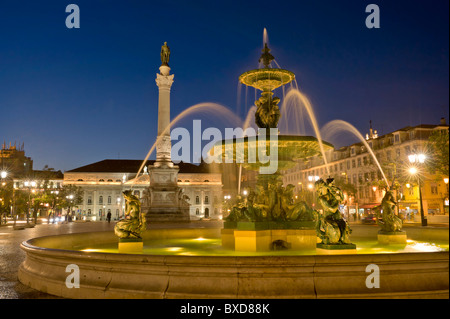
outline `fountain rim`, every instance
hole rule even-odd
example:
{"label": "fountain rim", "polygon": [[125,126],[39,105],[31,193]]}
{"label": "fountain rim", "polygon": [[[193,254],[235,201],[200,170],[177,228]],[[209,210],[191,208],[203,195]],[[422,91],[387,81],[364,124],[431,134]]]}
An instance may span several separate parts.
{"label": "fountain rim", "polygon": [[[393,297],[400,298],[419,296],[448,298],[448,251],[369,254],[273,256],[242,256],[172,255],[132,254],[75,250],[77,240],[86,238],[67,238],[67,236],[91,236],[92,232],[36,237],[23,242],[20,247],[25,252],[25,258],[18,270],[18,278],[21,283],[39,291],[66,298],[121,298],[174,298],[178,299],[195,298],[215,299],[246,298],[355,298]],[[383,291],[367,291],[364,284],[367,276],[366,266],[373,263],[384,269],[388,269],[384,276],[391,284],[382,286]],[[67,289],[67,267],[71,264],[76,264],[83,275],[80,281],[79,289]],[[104,237],[97,235],[105,244],[116,237],[109,231],[102,231]],[[347,272],[352,280],[342,281],[342,271]],[[404,280],[414,275],[415,281]],[[46,243],[44,238],[55,237]],[[430,275],[437,279],[430,281]],[[53,248],[41,247],[53,245]],[[61,236],[68,240],[61,241]],[[66,249],[72,245],[73,250]],[[279,266],[274,268],[274,262]],[[217,282],[221,283],[218,289]],[[337,292],[336,285],[340,288]],[[427,271],[423,271],[425,265]]]}
{"label": "fountain rim", "polygon": [[318,254],[302,255],[264,255],[258,256],[236,255],[177,255],[155,254],[140,254],[109,252],[87,251],[74,249],[60,248],[53,248],[43,247],[32,243],[33,241],[68,236],[80,236],[90,234],[106,234],[112,232],[106,231],[100,231],[96,232],[88,232],[59,235],[54,235],[37,237],[26,240],[20,244],[20,248],[26,252],[34,252],[57,256],[66,255],[76,258],[90,260],[95,259],[104,261],[111,260],[124,261],[120,258],[124,256],[131,259],[142,260],[142,257],[147,257],[169,259],[188,259],[192,258],[199,259],[199,258],[206,259],[257,259],[262,260],[274,258],[278,260],[282,259],[286,260],[294,260],[301,259],[305,260],[319,258],[326,260],[330,258],[343,260],[356,258],[365,259],[365,256],[386,256],[389,261],[392,257],[389,256],[410,255],[443,255],[449,255],[450,251],[442,251],[424,252],[420,251],[414,252],[388,253],[382,253],[360,254],[356,253],[352,254],[322,255]]}
{"label": "fountain rim", "polygon": [[[269,135],[264,135],[246,136],[238,138],[238,137],[231,139],[225,139],[217,142],[214,146],[225,145],[232,142],[233,144],[238,143],[243,143],[241,142],[247,143],[249,138],[265,137],[277,136],[278,142],[319,142],[319,139],[313,136],[299,135],[291,135],[287,134],[273,135],[267,134]],[[334,145],[326,141],[322,140],[323,145],[334,149]]]}

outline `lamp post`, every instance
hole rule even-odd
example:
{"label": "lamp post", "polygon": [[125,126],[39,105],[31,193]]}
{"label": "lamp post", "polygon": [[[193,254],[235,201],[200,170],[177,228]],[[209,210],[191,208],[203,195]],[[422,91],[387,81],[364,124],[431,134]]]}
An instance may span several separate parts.
{"label": "lamp post", "polygon": [[[5,186],[5,182],[3,182],[4,178],[5,180],[7,176],[7,172],[4,170],[2,170],[0,174],[1,181],[1,185],[2,187]],[[3,198],[0,198],[1,203],[2,202],[0,206],[7,205],[6,202],[4,202]],[[3,218],[3,213],[1,213],[0,216],[0,225],[2,224]],[[5,225],[6,223],[6,212],[4,217],[5,219]]]}
{"label": "lamp post", "polygon": [[34,181],[25,181],[24,184],[24,186],[28,188],[29,195],[28,202],[28,209],[26,219],[27,226],[29,223],[29,218],[31,211],[31,188],[36,186],[36,182]]}
{"label": "lamp post", "polygon": [[[419,194],[419,202],[420,206],[421,222],[422,226],[427,226],[427,219],[424,213],[422,196],[421,187],[421,182],[420,177],[418,173],[418,169],[416,167],[412,166],[409,171],[411,175],[417,175]],[[408,159],[411,164],[422,164],[425,162],[426,156],[423,154],[415,154],[415,153],[408,156]]]}
{"label": "lamp post", "polygon": [[310,175],[309,177],[308,175],[308,180],[310,183],[308,185],[308,189],[310,189],[313,193],[313,202],[312,206],[315,207],[316,196],[315,194],[314,187],[314,183],[320,179],[320,178],[321,177],[317,176]]}
{"label": "lamp post", "polygon": [[[70,222],[72,218],[72,208],[74,195],[70,194],[71,195],[66,196],[67,201],[68,199],[69,204],[68,211],[66,215],[67,221],[68,222]],[[103,207],[105,207],[104,205]]]}
{"label": "lamp post", "polygon": [[447,177],[443,179],[445,184],[446,184],[447,191],[446,194],[446,198],[444,198],[444,215],[445,213],[445,206],[449,206],[449,178]]}

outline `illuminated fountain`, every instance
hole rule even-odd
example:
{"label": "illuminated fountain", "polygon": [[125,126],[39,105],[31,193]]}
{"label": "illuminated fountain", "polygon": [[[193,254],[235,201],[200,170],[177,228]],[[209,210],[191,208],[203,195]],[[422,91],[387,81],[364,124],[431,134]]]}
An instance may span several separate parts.
{"label": "illuminated fountain", "polygon": [[[296,79],[290,71],[269,68],[271,56],[265,44],[262,59],[264,68],[247,72],[241,76],[242,83],[258,88],[263,92],[254,115],[261,130],[256,135],[222,142],[213,149],[214,154],[226,158],[227,153],[232,161],[241,160],[242,166],[265,173],[272,169],[269,161],[265,163],[261,159],[276,155],[276,169],[273,173],[259,175],[257,189],[235,205],[233,214],[225,223],[225,230],[214,228],[152,228],[136,233],[143,240],[131,245],[140,247],[134,253],[120,253],[119,238],[112,232],[91,232],[34,238],[22,243],[26,258],[19,268],[18,277],[23,284],[40,291],[68,298],[228,298],[415,298],[419,297],[448,298],[448,229],[438,229],[424,237],[421,231],[409,235],[407,245],[381,245],[375,240],[377,228],[355,229],[351,238],[357,245],[357,251],[350,249],[353,254],[339,255],[320,255],[316,249],[317,224],[327,227],[326,221],[305,205],[292,202],[291,188],[281,186],[280,171],[293,166],[296,160],[322,153],[333,146],[321,140],[317,125],[313,125],[318,138],[312,137],[278,134],[277,126],[279,119],[278,98],[273,97],[272,90]],[[222,116],[234,118],[235,114],[221,106],[204,102],[189,108],[174,118],[158,136],[166,137],[168,128],[184,116],[198,110],[212,110]],[[333,212],[340,195],[329,180],[321,180],[316,186],[319,193],[327,196],[318,199]],[[372,288],[367,283],[369,265],[376,265],[380,271],[379,288]],[[126,236],[134,222],[141,227],[146,218],[118,224],[117,232]],[[77,274],[69,272],[78,268],[79,289],[67,282]],[[154,149],[164,145],[159,138],[151,148],[143,165]],[[286,97],[305,98],[296,90],[291,90]],[[337,234],[335,228],[325,237],[317,236],[331,240]],[[315,122],[309,102],[305,100],[311,121]],[[164,166],[171,166],[170,161],[162,159]],[[334,192],[332,198],[327,197],[329,192]]]}
{"label": "illuminated fountain", "polygon": [[222,233],[223,246],[240,251],[266,251],[278,249],[316,250],[317,235],[321,241],[318,245],[319,251],[325,253],[330,250],[349,253],[355,250],[356,246],[350,242],[348,234],[351,232],[345,220],[341,217],[338,207],[343,198],[340,190],[334,186],[332,179],[320,180],[315,184],[324,210],[323,214],[308,207],[304,201],[294,201],[293,185],[283,186],[281,171],[291,168],[300,160],[319,154],[326,160],[325,151],[334,148],[331,144],[322,141],[314,116],[310,114],[317,137],[293,135],[279,135],[278,124],[280,119],[279,98],[274,96],[274,90],[293,81],[296,77],[291,71],[269,67],[274,59],[266,42],[259,61],[263,68],[247,71],[238,78],[242,84],[253,87],[261,91],[261,96],[256,102],[255,122],[259,129],[256,136],[225,140],[215,145],[212,156],[221,157],[222,161],[240,163],[246,169],[258,171],[256,189],[250,190],[248,195],[235,203],[226,219]]}

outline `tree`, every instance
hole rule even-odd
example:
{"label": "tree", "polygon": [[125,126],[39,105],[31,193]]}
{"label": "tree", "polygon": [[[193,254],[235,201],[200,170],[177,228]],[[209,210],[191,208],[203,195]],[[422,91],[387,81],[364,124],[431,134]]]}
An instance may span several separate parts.
{"label": "tree", "polygon": [[68,214],[71,214],[71,210],[73,207],[77,207],[78,205],[82,204],[83,200],[83,192],[82,188],[72,184],[67,184],[62,187],[58,197],[59,199],[57,206],[59,206],[59,208],[67,208]]}
{"label": "tree", "polygon": [[425,161],[428,172],[434,175],[435,174],[440,175],[443,177],[449,177],[449,129],[445,130],[438,130],[433,132],[430,136],[426,144],[427,155],[430,157]]}

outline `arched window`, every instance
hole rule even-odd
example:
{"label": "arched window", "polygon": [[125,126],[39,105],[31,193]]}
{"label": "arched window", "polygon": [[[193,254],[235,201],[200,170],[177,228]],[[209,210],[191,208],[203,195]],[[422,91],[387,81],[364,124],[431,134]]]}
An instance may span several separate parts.
{"label": "arched window", "polygon": [[200,215],[200,211],[198,207],[196,210],[196,215]]}
{"label": "arched window", "polygon": [[108,202],[106,203],[111,204],[112,198],[111,200],[111,196],[108,196]]}
{"label": "arched window", "polygon": [[195,202],[196,204],[200,204],[200,200],[199,196],[196,196]]}
{"label": "arched window", "polygon": [[207,204],[209,203],[209,198],[210,197],[206,196],[205,197],[204,203]]}
{"label": "arched window", "polygon": [[99,204],[103,204],[103,196],[99,196]]}

